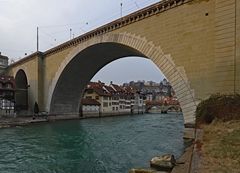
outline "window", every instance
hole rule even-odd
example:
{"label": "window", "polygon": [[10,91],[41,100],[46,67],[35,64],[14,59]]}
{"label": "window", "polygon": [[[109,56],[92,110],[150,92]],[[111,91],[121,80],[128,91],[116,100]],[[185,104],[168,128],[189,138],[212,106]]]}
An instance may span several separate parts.
{"label": "window", "polygon": [[99,96],[95,96],[95,99],[98,100],[99,100]]}
{"label": "window", "polygon": [[108,103],[107,102],[103,102],[103,107],[108,107]]}
{"label": "window", "polygon": [[87,99],[92,99],[92,96],[86,96]]}
{"label": "window", "polygon": [[112,107],[113,112],[115,109],[115,107]]}
{"label": "window", "polygon": [[6,88],[11,89],[12,88],[12,84],[8,83],[6,84]]}
{"label": "window", "polygon": [[103,97],[104,100],[108,100],[108,97],[106,96]]}

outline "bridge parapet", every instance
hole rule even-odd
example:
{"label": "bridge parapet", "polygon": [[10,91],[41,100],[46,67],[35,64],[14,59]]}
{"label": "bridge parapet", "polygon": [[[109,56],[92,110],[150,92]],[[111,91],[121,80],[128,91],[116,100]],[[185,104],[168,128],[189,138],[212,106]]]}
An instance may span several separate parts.
{"label": "bridge parapet", "polygon": [[36,52],[35,52],[21,59],[20,60],[13,63],[9,65],[9,68],[14,68],[12,67],[18,66],[32,60],[32,59],[36,58],[40,56],[43,56],[43,52],[38,51]]}

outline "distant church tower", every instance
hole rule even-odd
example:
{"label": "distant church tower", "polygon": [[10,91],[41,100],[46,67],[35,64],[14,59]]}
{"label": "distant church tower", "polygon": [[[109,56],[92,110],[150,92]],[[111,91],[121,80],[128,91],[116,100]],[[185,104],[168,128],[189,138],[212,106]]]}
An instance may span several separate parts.
{"label": "distant church tower", "polygon": [[1,55],[1,51],[0,54],[0,74],[4,73],[5,70],[8,66],[8,57],[6,56]]}

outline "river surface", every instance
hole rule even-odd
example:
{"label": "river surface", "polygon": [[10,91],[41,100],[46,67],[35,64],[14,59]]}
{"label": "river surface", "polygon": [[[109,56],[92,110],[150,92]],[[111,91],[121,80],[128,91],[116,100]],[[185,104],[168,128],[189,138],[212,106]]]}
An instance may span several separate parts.
{"label": "river surface", "polygon": [[182,115],[172,114],[143,114],[145,115],[124,116],[65,121],[50,123],[35,124],[30,126],[0,129],[0,173],[92,173],[127,173],[130,168],[149,167],[149,161],[152,157],[166,153],[171,153],[178,157],[182,154],[184,149],[183,134],[183,119]]}

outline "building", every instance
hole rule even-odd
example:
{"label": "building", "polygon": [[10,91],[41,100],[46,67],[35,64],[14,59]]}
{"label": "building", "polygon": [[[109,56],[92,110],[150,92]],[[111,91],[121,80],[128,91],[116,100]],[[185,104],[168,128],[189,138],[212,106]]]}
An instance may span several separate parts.
{"label": "building", "polygon": [[3,74],[8,65],[8,57],[1,55],[1,51],[0,54],[0,74]]}
{"label": "building", "polygon": [[100,82],[90,82],[87,86],[84,92],[83,99],[93,99],[99,102],[100,103],[99,112],[100,115],[104,113],[105,114],[111,113],[112,111],[112,106],[111,108],[112,102],[112,97],[111,93],[107,91],[104,87],[105,84],[99,81]]}
{"label": "building", "polygon": [[6,76],[2,75],[0,77],[0,115],[12,115],[14,114],[15,106],[15,89],[16,87],[14,78],[10,76]]}
{"label": "building", "polygon": [[172,87],[168,81],[166,80],[168,79],[164,79],[159,83],[158,83],[151,81],[146,81],[148,82],[142,81],[138,81],[136,82],[132,81],[128,83],[124,83],[123,86],[130,86],[135,88],[139,91],[145,96],[145,100],[148,101],[162,101],[167,97],[174,97],[175,95],[175,93]]}
{"label": "building", "polygon": [[132,105],[133,109],[133,111],[132,109],[133,113],[139,113],[137,114],[141,113],[144,113],[145,111],[145,98],[144,100],[145,96],[142,94],[140,93],[142,92],[136,91],[138,92],[134,92],[134,105]]}

